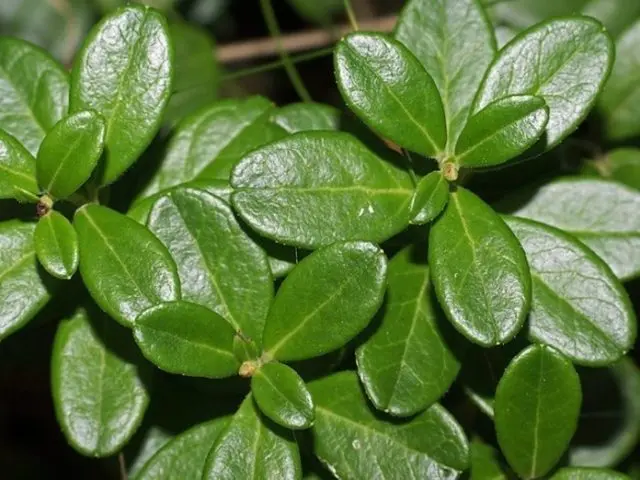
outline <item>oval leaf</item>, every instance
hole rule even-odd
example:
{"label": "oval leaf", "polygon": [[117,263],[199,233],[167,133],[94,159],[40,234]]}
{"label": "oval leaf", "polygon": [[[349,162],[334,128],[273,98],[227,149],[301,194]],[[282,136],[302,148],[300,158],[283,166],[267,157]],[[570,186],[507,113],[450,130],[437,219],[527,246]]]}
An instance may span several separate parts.
{"label": "oval leaf", "polygon": [[471,192],[460,187],[452,194],[447,208],[431,228],[429,239],[429,262],[436,294],[448,318],[458,330],[470,340],[485,347],[498,345],[507,342],[517,334],[523,324],[529,309],[531,294],[531,279],[525,255],[516,238],[498,215]]}
{"label": "oval leaf", "polygon": [[421,179],[417,186],[411,202],[411,208],[412,224],[425,224],[432,221],[443,211],[447,204],[449,197],[449,184],[440,171],[435,171],[430,173]]}
{"label": "oval leaf", "polygon": [[224,378],[237,373],[240,365],[233,352],[234,330],[223,318],[206,308],[196,304],[180,301],[158,304],[145,311],[135,319],[134,338],[146,358],[167,372],[207,378]]}
{"label": "oval leaf", "polygon": [[252,152],[239,162],[232,175],[231,184],[236,190],[232,197],[233,205],[242,218],[256,231],[267,237],[286,244],[312,249],[342,240],[367,240],[380,242],[403,230],[409,222],[412,184],[408,174],[371,153],[359,141],[347,134],[336,132],[306,132],[296,134]]}
{"label": "oval leaf", "polygon": [[66,198],[81,187],[89,178],[102,154],[104,145],[105,125],[103,118],[94,112],[90,111],[82,111],[64,118],[56,124],[43,141],[38,153],[36,165],[38,183],[42,189],[56,198]]}
{"label": "oval leaf", "polygon": [[569,17],[558,19],[553,19],[535,26],[515,38],[500,51],[485,78],[475,103],[475,112],[482,110],[497,100],[514,95],[530,95],[543,97],[550,111],[544,139],[547,149],[555,146],[576,129],[591,109],[609,74],[614,56],[614,46],[609,36],[599,22],[589,17]]}
{"label": "oval leaf", "polygon": [[314,442],[314,453],[338,478],[379,478],[403,480],[411,478],[455,478],[468,467],[469,457],[468,444],[462,429],[443,407],[436,405],[410,420],[402,423],[387,421],[380,417],[371,409],[354,372],[341,372],[313,382],[308,386],[316,405],[316,422],[312,430]]}
{"label": "oval leaf", "polygon": [[148,227],[166,247],[178,266],[183,299],[209,308],[224,318],[238,331],[259,343],[273,294],[273,284],[266,255],[262,249],[249,237],[238,223],[230,207],[224,201],[204,191],[184,188],[167,193],[155,203],[148,220]]}
{"label": "oval leaf", "polygon": [[589,468],[564,468],[557,471],[551,478],[551,480],[631,480],[631,477],[612,470]]}
{"label": "oval leaf", "polygon": [[579,377],[571,364],[566,358],[549,347],[541,346],[531,346],[514,358],[506,370],[498,385],[495,400],[495,425],[499,444],[508,462],[520,477],[527,479],[543,476],[556,464],[566,449],[576,429],[581,403],[581,390]]}
{"label": "oval leaf", "polygon": [[52,393],[58,421],[69,443],[77,450],[86,455],[104,457],[119,452],[137,430],[147,407],[149,396],[139,370],[145,367],[144,360],[139,357],[138,351],[128,332],[117,324],[99,313],[81,311],[72,318],[61,323],[56,334],[52,357]]}
{"label": "oval leaf", "polygon": [[36,162],[32,155],[13,137],[0,129],[0,199],[12,198],[21,199],[21,192],[26,192],[31,194],[35,200],[38,196],[39,190],[36,180]]}
{"label": "oval leaf", "polygon": [[386,286],[387,261],[383,251],[373,244],[364,242],[347,242],[334,244],[316,251],[301,261],[284,280],[269,312],[263,336],[263,344],[267,357],[283,361],[303,360],[324,354],[343,346],[365,328],[381,304]]}
{"label": "oval leaf", "polygon": [[100,183],[104,185],[111,183],[124,173],[146,148],[158,130],[172,87],[172,52],[166,20],[163,15],[152,9],[138,5],[130,5],[118,9],[105,17],[93,28],[75,62],[72,73],[70,99],[70,111],[94,110],[103,116],[106,121],[105,151],[104,166],[100,168]]}
{"label": "oval leaf", "polygon": [[356,353],[358,372],[367,394],[377,408],[394,415],[408,416],[425,409],[435,402],[447,391],[459,371],[460,363],[445,340],[442,331],[442,326],[431,285],[429,268],[426,263],[426,248],[422,245],[423,252],[414,247],[408,247],[396,255],[389,264],[388,286],[381,324],[367,341],[359,347]]}
{"label": "oval leaf", "polygon": [[477,440],[472,441],[470,448],[471,456],[471,469],[470,480],[507,480],[507,477],[501,468],[497,457],[497,453],[493,448]]}
{"label": "oval leaf", "polygon": [[51,211],[39,220],[34,233],[34,239],[36,254],[41,265],[53,276],[62,279],[70,279],[77,269],[79,261],[79,250],[77,234],[69,221],[61,214],[55,211]]}
{"label": "oval leaf", "polygon": [[310,428],[313,423],[315,416],[315,409],[312,398],[304,382],[294,370],[282,363],[272,362],[260,367],[253,375],[251,381],[251,391],[260,410],[272,420],[283,427],[295,430]]}
{"label": "oval leaf", "polygon": [[429,156],[435,156],[444,150],[447,136],[443,106],[438,90],[433,80],[420,63],[404,45],[385,34],[373,33],[354,33],[347,36],[338,43],[335,52],[335,66],[337,82],[343,97],[350,108],[372,128],[386,138],[410,150]]}
{"label": "oval leaf", "polygon": [[533,285],[533,298],[529,321],[529,337],[535,341],[553,346],[576,363],[593,366],[611,364],[621,357],[633,346],[636,334],[636,318],[626,291],[605,264],[587,248],[570,236],[560,230],[532,221],[511,217],[506,220],[524,248],[530,265]]}
{"label": "oval leaf", "polygon": [[294,103],[278,109],[271,115],[270,121],[282,128],[289,133],[295,133],[304,131],[321,130],[338,130],[340,126],[340,120],[341,112],[337,109],[329,105],[304,102],[306,103]]}
{"label": "oval leaf", "polygon": [[159,303],[178,299],[180,295],[179,279],[175,263],[162,243],[148,230],[134,220],[105,207],[89,204],[76,211],[74,222],[80,244],[80,271],[84,283],[95,301],[108,314],[126,326],[131,326],[138,315],[152,306]]}

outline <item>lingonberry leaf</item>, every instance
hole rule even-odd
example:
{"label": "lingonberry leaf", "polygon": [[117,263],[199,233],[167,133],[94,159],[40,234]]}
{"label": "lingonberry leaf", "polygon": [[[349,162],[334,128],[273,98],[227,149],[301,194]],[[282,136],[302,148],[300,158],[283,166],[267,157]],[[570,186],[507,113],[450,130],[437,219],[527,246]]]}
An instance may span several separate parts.
{"label": "lingonberry leaf", "polygon": [[269,265],[264,251],[249,237],[238,223],[230,207],[222,200],[202,190],[182,188],[166,194],[155,203],[148,220],[148,227],[163,243],[177,264],[183,299],[206,306],[224,318],[238,331],[259,343],[267,315],[273,296],[273,284]]}
{"label": "lingonberry leaf", "polygon": [[426,474],[430,478],[455,478],[468,467],[469,457],[468,443],[462,429],[445,409],[437,404],[411,419],[402,422],[394,421],[378,416],[370,406],[355,373],[345,371],[322,378],[309,384],[309,389],[316,405],[316,422],[312,428],[314,453],[331,471],[338,478],[381,478],[394,479],[421,478]]}
{"label": "lingonberry leaf", "polygon": [[0,129],[0,199],[13,198],[21,198],[21,192],[26,192],[31,194],[36,200],[39,190],[36,180],[36,162],[33,156],[13,137]]}
{"label": "lingonberry leaf", "polygon": [[435,171],[428,174],[419,181],[411,202],[411,224],[425,224],[432,221],[443,211],[447,204],[449,197],[449,183],[439,171]]}
{"label": "lingonberry leaf", "polygon": [[105,123],[103,118],[98,114],[92,111],[82,111],[61,119],[44,138],[39,150],[36,161],[37,180],[40,188],[55,198],[66,198],[77,190],[89,179],[103,152],[105,131]]}
{"label": "lingonberry leaf", "polygon": [[612,470],[581,467],[573,467],[571,468],[563,468],[557,471],[551,478],[551,480],[632,480],[629,476]]}
{"label": "lingonberry leaf", "polygon": [[254,398],[261,411],[272,420],[283,427],[294,430],[305,429],[311,427],[315,418],[315,409],[312,398],[304,382],[292,368],[277,362],[270,362],[258,368],[251,378],[251,391]]}
{"label": "lingonberry leaf", "polygon": [[282,243],[311,249],[343,240],[359,240],[382,241],[403,230],[409,224],[409,210],[413,189],[408,173],[374,155],[352,136],[339,132],[303,132],[295,134],[254,151],[242,159],[235,167],[231,180],[233,188],[232,201],[234,208],[248,225],[262,235]]}
{"label": "lingonberry leaf", "polygon": [[380,324],[369,338],[358,349],[356,353],[358,372],[367,394],[377,408],[394,415],[409,416],[425,409],[435,402],[448,390],[460,369],[460,362],[445,339],[442,329],[442,317],[435,303],[430,278],[430,272],[426,262],[426,249],[424,245],[406,248],[394,256],[389,265],[387,295]]}
{"label": "lingonberry leaf", "polygon": [[208,456],[202,480],[234,480],[238,479],[257,480],[267,480],[271,479],[294,480],[301,478],[302,474],[298,446],[290,431],[283,430],[279,427],[267,422],[260,414],[251,395],[245,399],[225,430],[220,434]]}
{"label": "lingonberry leaf", "polygon": [[338,130],[340,125],[340,111],[333,107],[328,105],[313,103],[294,103],[275,110],[271,116],[271,121],[289,133],[295,133],[304,131],[321,130]]}
{"label": "lingonberry leaf", "polygon": [[387,262],[384,252],[376,245],[366,242],[339,242],[316,251],[301,261],[284,280],[270,309],[264,329],[263,346],[266,357],[284,361],[301,360],[318,356],[340,348],[364,329],[380,306],[386,285]]}
{"label": "lingonberry leaf", "polygon": [[478,112],[470,117],[457,142],[455,152],[455,162],[466,167],[483,167],[494,166],[506,162],[529,149],[543,134],[548,121],[549,111],[544,100],[540,97],[525,95],[514,95],[494,101]]}
{"label": "lingonberry leaf", "polygon": [[626,147],[628,148],[617,148],[590,162],[585,165],[586,173],[593,173],[607,179],[611,179],[624,184],[637,190],[640,190],[640,149]]}
{"label": "lingonberry leaf", "polygon": [[476,113],[497,100],[514,95],[531,95],[544,98],[549,111],[549,116],[543,140],[547,149],[556,145],[575,130],[589,112],[609,75],[613,61],[614,47],[611,39],[601,24],[591,17],[572,17],[553,19],[537,25],[517,36],[502,49],[487,73],[475,102]]}
{"label": "lingonberry leaf", "polygon": [[103,116],[106,122],[105,155],[97,180],[103,185],[112,183],[128,169],[149,144],[159,128],[172,88],[173,62],[173,51],[165,18],[159,12],[147,7],[133,4],[118,9],[104,17],[91,31],[75,61],[71,79],[70,108],[72,112],[94,110]]}
{"label": "lingonberry leaf", "polygon": [[139,426],[148,404],[149,398],[144,371],[147,365],[141,357],[128,331],[92,308],[86,311],[82,310],[60,324],[57,331],[52,354],[52,392],[57,419],[69,443],[77,450],[85,455],[103,457],[117,453],[128,442]]}
{"label": "lingonberry leaf", "polygon": [[134,326],[134,338],[146,358],[167,372],[207,378],[223,378],[236,374],[240,365],[234,354],[233,347],[235,331],[229,323],[216,313],[200,305],[183,301],[176,301],[156,305],[143,312],[136,318]]}
{"label": "lingonberry leaf", "polygon": [[503,471],[497,459],[497,453],[495,449],[477,439],[471,441],[470,450],[470,456],[471,460],[470,471],[470,480],[507,480],[507,476]]}
{"label": "lingonberry leaf", "polygon": [[516,238],[501,218],[490,207],[468,190],[458,187],[456,191],[451,193],[449,202],[445,211],[432,226],[429,237],[429,251],[428,255],[432,279],[438,299],[450,321],[468,339],[485,347],[498,345],[507,342],[517,334],[523,324],[529,309],[531,296],[531,279],[525,255]]}
{"label": "lingonberry leaf", "polygon": [[157,303],[179,299],[180,287],[176,264],[162,243],[146,228],[135,221],[106,207],[90,204],[76,210],[74,221],[80,244],[80,271],[83,281],[96,303],[107,313],[125,326],[131,326],[138,315]]}
{"label": "lingonberry leaf", "polygon": [[410,0],[406,5],[396,25],[395,35],[420,61],[437,86],[444,106],[448,139],[447,150],[452,152],[458,138],[467,121],[473,101],[486,70],[495,56],[496,44],[492,27],[483,9],[476,0]]}
{"label": "lingonberry leaf", "polygon": [[0,128],[14,137],[34,156],[37,154],[40,144],[48,131],[68,112],[69,84],[68,76],[61,66],[44,50],[29,43],[15,38],[3,37],[0,41],[0,82],[2,86],[2,107],[0,111]]}
{"label": "lingonberry leaf", "polygon": [[521,478],[528,479],[544,476],[558,461],[566,449],[576,429],[581,403],[581,390],[579,377],[569,360],[551,348],[544,346],[531,346],[514,358],[507,368],[498,385],[495,400],[495,426],[500,447],[510,465]]}
{"label": "lingonberry leaf", "polygon": [[70,279],[77,269],[79,261],[79,252],[78,239],[75,230],[67,218],[59,212],[53,210],[39,219],[34,234],[34,242],[37,258],[46,271],[55,277],[62,279]]}
{"label": "lingonberry leaf", "polygon": [[368,125],[384,137],[410,150],[429,156],[435,156],[445,149],[447,137],[445,114],[439,92],[433,80],[412,53],[403,45],[388,35],[376,33],[353,33],[342,39],[335,49],[335,67],[338,86],[347,105]]}

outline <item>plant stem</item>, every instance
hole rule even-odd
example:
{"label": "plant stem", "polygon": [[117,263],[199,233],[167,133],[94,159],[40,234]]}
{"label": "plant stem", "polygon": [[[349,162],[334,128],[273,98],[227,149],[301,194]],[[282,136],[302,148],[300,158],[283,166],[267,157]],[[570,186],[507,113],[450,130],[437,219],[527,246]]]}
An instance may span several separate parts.
{"label": "plant stem", "polygon": [[358,31],[359,29],[356,17],[352,6],[350,0],[344,0],[344,5],[347,16],[352,28],[354,31]]}

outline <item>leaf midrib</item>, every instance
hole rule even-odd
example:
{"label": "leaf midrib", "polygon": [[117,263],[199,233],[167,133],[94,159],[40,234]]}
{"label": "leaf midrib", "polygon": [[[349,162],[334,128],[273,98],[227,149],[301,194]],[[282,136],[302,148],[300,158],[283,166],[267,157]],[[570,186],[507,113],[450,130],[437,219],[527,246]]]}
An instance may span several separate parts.
{"label": "leaf midrib", "polygon": [[232,352],[221,349],[212,345],[188,338],[182,337],[171,331],[146,324],[140,324],[136,325],[136,330],[148,330],[162,334],[177,340],[181,343],[186,343],[223,356],[231,358],[235,360],[235,356]]}

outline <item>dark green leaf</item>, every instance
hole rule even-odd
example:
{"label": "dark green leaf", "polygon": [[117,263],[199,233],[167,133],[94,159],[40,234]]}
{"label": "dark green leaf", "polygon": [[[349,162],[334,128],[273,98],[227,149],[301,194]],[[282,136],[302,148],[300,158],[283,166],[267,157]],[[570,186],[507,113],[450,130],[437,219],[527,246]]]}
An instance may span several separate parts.
{"label": "dark green leaf", "polygon": [[528,479],[544,476],[558,461],[566,449],[576,429],[581,401],[581,390],[579,377],[568,359],[547,346],[531,346],[515,357],[507,368],[498,385],[495,401],[495,425],[499,444],[508,462],[520,477]]}
{"label": "dark green leaf", "polygon": [[417,185],[411,203],[411,224],[425,224],[432,221],[443,211],[447,204],[449,197],[449,184],[440,171],[434,171],[423,177]]}
{"label": "dark green leaf", "polygon": [[67,439],[75,449],[86,455],[103,457],[119,452],[137,430],[147,407],[149,396],[140,374],[140,369],[145,367],[131,338],[129,332],[99,313],[81,311],[72,318],[64,321],[59,325],[54,344],[52,359],[52,392],[58,421]]}
{"label": "dark green leaf", "polygon": [[126,326],[131,326],[138,315],[157,303],[179,299],[180,293],[179,279],[175,263],[164,246],[149,230],[132,219],[103,206],[88,204],[76,211],[74,222],[80,245],[80,271],[84,282],[93,298],[105,312]]}
{"label": "dark green leaf", "polygon": [[89,179],[103,152],[105,131],[105,122],[101,116],[91,111],[82,111],[65,118],[56,124],[44,139],[38,152],[36,167],[38,183],[42,189],[56,198],[64,198],[75,192]]}
{"label": "dark green leaf", "polygon": [[468,443],[461,428],[447,411],[437,404],[410,420],[401,423],[383,420],[371,409],[354,372],[341,372],[313,382],[308,386],[316,405],[316,422],[312,430],[314,442],[314,453],[338,478],[379,478],[404,480],[414,478],[454,479],[468,467],[469,458]]}
{"label": "dark green leaf", "polygon": [[264,252],[244,231],[237,221],[230,207],[222,200],[204,191],[184,188],[176,190],[161,197],[155,204],[148,219],[149,228],[167,248],[177,265],[183,299],[206,306],[224,318],[238,331],[259,343],[267,315],[273,296],[273,284],[267,258]]}
{"label": "dark green leaf", "polygon": [[446,146],[447,134],[443,105],[436,85],[420,63],[404,45],[385,34],[371,33],[352,33],[339,42],[335,52],[335,66],[337,82],[343,97],[350,108],[372,128],[384,137],[410,150],[429,156],[435,156],[441,153]]}
{"label": "dark green leaf", "polygon": [[301,16],[309,21],[323,25],[328,25],[331,21],[334,14],[341,11],[343,8],[343,0],[324,0],[321,2],[314,0],[287,0],[291,5]]}
{"label": "dark green leaf", "polygon": [[106,16],[93,28],[75,62],[72,74],[70,100],[71,111],[94,110],[102,115],[106,121],[105,155],[98,180],[103,184],[111,183],[124,173],[147,147],[158,129],[171,92],[172,84],[172,61],[173,53],[165,18],[158,11],[134,4],[119,9]]}
{"label": "dark green leaf", "polygon": [[36,198],[39,190],[36,180],[36,161],[28,151],[13,137],[0,129],[0,199],[11,198],[21,198],[21,192],[27,192],[31,194]]}
{"label": "dark green leaf", "polygon": [[365,328],[382,303],[386,284],[387,262],[383,251],[373,244],[364,242],[347,242],[334,244],[316,251],[301,261],[285,279],[281,286],[270,310],[264,330],[263,345],[266,357],[284,361],[302,360],[324,354],[343,346]]}
{"label": "dark green leaf", "polygon": [[575,468],[563,468],[556,472],[551,478],[551,480],[631,480],[631,478],[623,474],[612,470],[589,468]]}
{"label": "dark green leaf", "polygon": [[472,441],[470,446],[471,458],[471,471],[470,480],[507,480],[507,475],[503,472],[497,459],[498,454],[496,450],[476,439]]}
{"label": "dark green leaf", "polygon": [[315,409],[312,398],[304,382],[293,369],[281,363],[271,362],[260,367],[254,374],[251,380],[251,390],[257,404],[262,412],[272,420],[283,427],[295,430],[310,428],[315,420]]}
{"label": "dark green leaf", "polygon": [[597,174],[605,178],[611,179],[624,184],[637,190],[640,190],[640,149],[632,148],[619,148],[609,152],[601,157],[595,159],[587,165],[595,168]]}
{"label": "dark green leaf", "polygon": [[68,219],[56,211],[52,210],[38,221],[34,234],[35,252],[40,263],[52,276],[62,279],[70,279],[77,269],[79,261],[79,250],[77,234]]}
{"label": "dark green leaf", "polygon": [[293,103],[274,111],[271,116],[271,121],[289,133],[295,133],[303,131],[320,130],[338,130],[340,125],[340,111],[333,107],[328,105],[311,103]]}
{"label": "dark green leaf", "polygon": [[535,26],[515,38],[503,48],[489,70],[475,102],[475,113],[497,100],[514,95],[531,95],[543,97],[549,109],[549,116],[544,139],[547,149],[555,146],[577,128],[592,107],[608,76],[613,62],[614,48],[612,41],[600,23],[590,17],[572,17],[560,19],[553,19]]}
{"label": "dark green leaf", "polygon": [[342,240],[359,240],[382,241],[403,230],[409,222],[409,209],[413,190],[409,174],[369,152],[359,141],[347,134],[338,132],[305,132],[295,134],[250,153],[234,169],[231,181],[235,191],[232,197],[233,205],[243,219],[260,234],[280,242],[305,248],[315,248]]}
{"label": "dark green leaf", "polygon": [[488,206],[468,190],[459,187],[456,192],[452,192],[445,212],[440,216],[431,229],[429,237],[429,263],[436,294],[448,318],[458,330],[470,340],[483,346],[494,346],[507,342],[517,334],[523,324],[529,309],[531,294],[531,279],[525,255],[516,238],[498,215]]}
{"label": "dark green leaf", "polygon": [[366,342],[357,349],[356,358],[359,374],[368,396],[377,408],[394,415],[407,416],[423,410],[438,400],[448,389],[459,371],[460,363],[443,337],[442,328],[431,285],[429,268],[426,264],[426,247],[420,244],[420,250],[416,247],[408,247],[396,255],[389,264],[388,287],[384,313],[380,325]]}
{"label": "dark green leaf", "polygon": [[544,132],[549,116],[549,111],[543,99],[539,97],[524,95],[515,95],[509,97],[498,99],[471,117],[461,134],[456,147],[456,162],[462,166],[471,167],[484,167],[498,165],[507,161],[524,152],[535,144]]}

